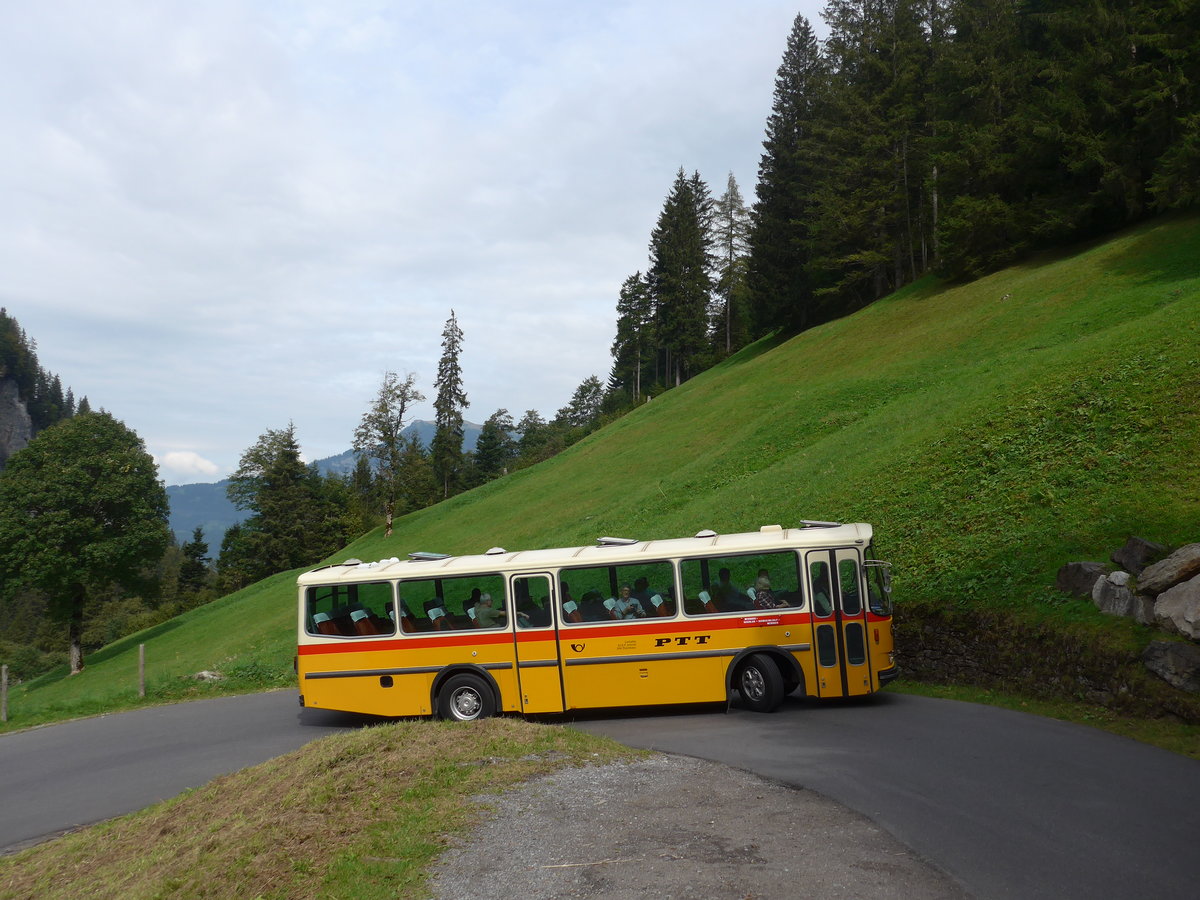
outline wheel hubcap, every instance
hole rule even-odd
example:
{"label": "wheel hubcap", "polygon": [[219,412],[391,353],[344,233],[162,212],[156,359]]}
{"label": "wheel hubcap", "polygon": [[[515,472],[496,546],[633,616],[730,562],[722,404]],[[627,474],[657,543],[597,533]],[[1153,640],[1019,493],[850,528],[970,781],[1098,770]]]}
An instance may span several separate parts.
{"label": "wheel hubcap", "polygon": [[746,695],[748,699],[757,700],[761,699],[765,694],[765,684],[761,673],[755,668],[748,668],[743,672],[741,680],[742,691]]}
{"label": "wheel hubcap", "polygon": [[455,692],[452,698],[452,709],[457,718],[466,720],[477,717],[482,707],[482,700],[477,692],[468,688],[461,688]]}

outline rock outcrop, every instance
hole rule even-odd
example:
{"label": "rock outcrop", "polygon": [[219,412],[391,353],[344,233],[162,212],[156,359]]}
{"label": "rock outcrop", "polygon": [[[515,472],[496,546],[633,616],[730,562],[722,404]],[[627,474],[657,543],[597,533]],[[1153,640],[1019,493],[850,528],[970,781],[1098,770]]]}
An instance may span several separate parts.
{"label": "rock outcrop", "polygon": [[1165,629],[1180,634],[1193,640],[1200,640],[1200,574],[1163,592],[1156,598],[1153,609],[1155,621]]}
{"label": "rock outcrop", "polygon": [[1165,559],[1147,567],[1141,574],[1138,580],[1139,590],[1151,596],[1156,596],[1171,588],[1200,574],[1200,543],[1192,543],[1177,550]]}
{"label": "rock outcrop", "polygon": [[1135,593],[1130,587],[1131,575],[1120,570],[1099,579],[1094,584],[1091,596],[1100,611],[1110,615],[1130,617],[1142,624],[1153,624],[1155,620],[1154,603],[1150,598]]}
{"label": "rock outcrop", "polygon": [[0,470],[4,467],[9,457],[26,446],[32,438],[32,422],[25,404],[20,398],[16,382],[10,378],[0,378]]}
{"label": "rock outcrop", "polygon": [[1111,555],[1111,560],[1123,570],[1136,575],[1140,573],[1151,561],[1165,555],[1167,547],[1132,535],[1127,540],[1124,546]]}
{"label": "rock outcrop", "polygon": [[1143,653],[1142,660],[1148,669],[1173,686],[1192,693],[1200,693],[1200,646],[1176,641],[1153,641]]}

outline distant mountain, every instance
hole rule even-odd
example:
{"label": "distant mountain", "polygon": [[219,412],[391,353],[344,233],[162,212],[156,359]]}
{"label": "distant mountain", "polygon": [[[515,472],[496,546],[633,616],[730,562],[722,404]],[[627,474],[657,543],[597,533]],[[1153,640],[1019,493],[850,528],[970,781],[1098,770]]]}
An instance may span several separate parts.
{"label": "distant mountain", "polygon": [[[169,524],[177,539],[181,544],[190,540],[195,527],[202,527],[212,557],[217,556],[226,530],[231,526],[245,520],[249,514],[235,507],[229,500],[226,493],[229,479],[213,483],[198,483],[166,487],[170,507]],[[356,464],[353,451],[348,450],[340,454],[314,461],[317,468],[322,474],[344,475],[352,472]],[[429,447],[436,429],[435,423],[418,419],[403,430],[406,436],[416,435],[425,447]],[[464,451],[474,451],[482,426],[464,422]]]}

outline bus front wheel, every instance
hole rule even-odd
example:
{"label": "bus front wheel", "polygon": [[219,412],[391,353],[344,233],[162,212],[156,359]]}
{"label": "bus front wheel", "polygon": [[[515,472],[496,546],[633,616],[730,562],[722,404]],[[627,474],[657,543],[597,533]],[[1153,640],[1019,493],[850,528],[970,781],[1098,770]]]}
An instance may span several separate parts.
{"label": "bus front wheel", "polygon": [[764,654],[755,653],[749,656],[740,666],[736,680],[737,688],[744,704],[751,710],[759,712],[772,712],[779,706],[784,696],[784,685],[782,676],[774,661]]}
{"label": "bus front wheel", "polygon": [[495,706],[490,687],[476,676],[468,674],[459,674],[448,679],[441,689],[438,696],[438,710],[441,718],[459,721],[471,721],[489,717],[495,713]]}

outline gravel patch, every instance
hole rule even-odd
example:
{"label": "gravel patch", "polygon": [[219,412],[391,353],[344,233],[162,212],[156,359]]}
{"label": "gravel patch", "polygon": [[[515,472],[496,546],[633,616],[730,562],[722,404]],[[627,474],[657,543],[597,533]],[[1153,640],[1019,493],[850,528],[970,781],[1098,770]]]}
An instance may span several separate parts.
{"label": "gravel patch", "polygon": [[430,885],[436,900],[595,898],[704,898],[708,900],[770,898],[938,900],[969,897],[952,879],[922,860],[871,821],[813,792],[789,788],[732,768],[692,758],[659,754],[634,762],[562,770],[503,794],[475,798],[491,812],[482,823],[439,859]]}

